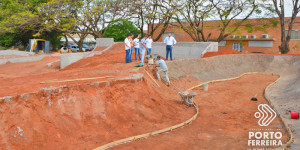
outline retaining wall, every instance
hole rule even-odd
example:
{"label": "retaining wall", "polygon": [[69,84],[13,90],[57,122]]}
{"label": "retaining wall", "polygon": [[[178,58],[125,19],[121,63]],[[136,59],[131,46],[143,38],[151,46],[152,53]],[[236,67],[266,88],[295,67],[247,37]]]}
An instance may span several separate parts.
{"label": "retaining wall", "polygon": [[[173,59],[183,59],[198,58],[202,57],[204,53],[209,52],[213,52],[218,51],[218,43],[216,42],[178,42],[173,48]],[[166,46],[164,43],[160,42],[154,42],[153,44],[152,53],[154,54],[158,54],[164,57],[166,57]]]}
{"label": "retaining wall", "polygon": [[31,56],[35,54],[31,52],[20,51],[16,50],[0,50],[0,56],[3,55],[1,56],[6,55],[14,55],[27,56]]}
{"label": "retaining wall", "polygon": [[114,43],[114,42],[113,38],[97,38],[97,42],[96,47],[106,47],[107,45],[107,48],[101,52],[96,51],[90,52],[84,52],[74,53],[60,54],[60,69],[62,69],[82,59],[95,56],[96,55],[101,55],[103,51],[104,52],[111,48],[111,47]]}
{"label": "retaining wall", "polygon": [[42,55],[40,56],[24,57],[8,58],[4,59],[0,59],[0,65],[6,64],[7,62],[14,63],[19,63],[30,62],[39,61],[43,59],[45,56],[46,58],[46,55]]}
{"label": "retaining wall", "polygon": [[96,41],[96,47],[101,47],[112,46],[110,45],[114,44],[114,39],[112,38],[97,38]]}

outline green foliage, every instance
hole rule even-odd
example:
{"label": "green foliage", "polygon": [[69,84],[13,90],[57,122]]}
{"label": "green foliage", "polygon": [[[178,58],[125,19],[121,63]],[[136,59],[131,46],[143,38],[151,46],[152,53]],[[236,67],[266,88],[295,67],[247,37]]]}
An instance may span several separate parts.
{"label": "green foliage", "polygon": [[16,34],[7,33],[5,34],[0,35],[0,46],[7,47],[9,47],[13,46],[16,40],[17,36]]}
{"label": "green foliage", "polygon": [[245,23],[244,30],[245,30],[250,33],[258,31],[262,31],[266,33],[269,28],[275,28],[277,27],[279,22],[278,21],[276,18],[258,18],[260,19],[252,20],[247,20]]}
{"label": "green foliage", "polygon": [[134,26],[133,22],[131,22],[125,19],[118,19],[114,24],[107,28],[107,30],[104,36],[106,38],[114,38],[115,41],[123,41],[127,36],[127,35],[131,33],[135,35],[140,33],[139,29]]}
{"label": "green foliage", "polygon": [[53,50],[59,49],[61,44],[61,41],[60,41],[62,37],[63,34],[62,33],[55,30],[51,30],[53,31],[48,31],[43,33],[41,37],[43,39],[50,41],[51,44],[53,48]]}

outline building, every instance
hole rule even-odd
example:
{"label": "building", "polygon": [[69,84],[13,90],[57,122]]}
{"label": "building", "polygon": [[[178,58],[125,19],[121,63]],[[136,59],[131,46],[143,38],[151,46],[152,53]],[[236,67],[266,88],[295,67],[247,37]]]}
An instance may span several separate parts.
{"label": "building", "polygon": [[[278,22],[277,26],[272,26],[268,27],[263,30],[255,30],[251,32],[248,30],[246,30],[246,25],[242,25],[236,32],[223,40],[223,41],[219,42],[219,51],[235,49],[241,52],[251,52],[264,53],[279,54],[279,47],[281,43],[281,31],[280,27],[279,18],[272,19]],[[175,37],[178,42],[194,42],[194,40],[184,31],[175,24],[173,23],[168,26],[166,31],[160,39],[159,42],[162,42],[164,38],[170,33]],[[300,54],[300,17],[297,17],[293,28],[291,41],[290,42],[290,52],[288,53],[295,54]],[[205,21],[204,33],[206,32],[205,36],[209,36],[207,35],[211,32],[211,36],[210,40],[213,41],[217,38],[220,32],[218,27],[212,28],[210,27],[220,23],[219,21]],[[256,26],[260,25],[260,20],[269,20],[267,19],[249,19],[248,21],[251,25]],[[154,37],[158,35],[160,30],[159,29],[154,33]],[[290,20],[290,18],[286,18],[286,22]],[[236,21],[240,20],[233,20],[232,25]]]}

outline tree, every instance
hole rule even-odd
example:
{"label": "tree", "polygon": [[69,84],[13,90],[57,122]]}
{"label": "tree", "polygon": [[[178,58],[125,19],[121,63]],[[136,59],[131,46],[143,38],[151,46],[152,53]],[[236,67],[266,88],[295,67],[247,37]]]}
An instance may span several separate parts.
{"label": "tree", "polygon": [[[215,10],[217,15],[220,20],[220,32],[218,37],[216,41],[219,42],[223,40],[225,38],[229,36],[233,33],[236,32],[255,11],[258,7],[258,4],[254,1],[256,0],[210,0]],[[233,20],[237,18],[238,17],[242,17],[242,19],[238,20],[235,21],[234,24],[231,24]]]}
{"label": "tree", "polygon": [[[130,18],[133,18],[134,21],[136,21],[136,24],[143,36],[143,29],[145,25],[148,25],[148,34],[152,36],[153,40],[155,41],[159,40],[167,28],[171,20],[175,10],[170,7],[170,3],[174,0],[151,0],[133,1],[129,1],[125,0],[125,6],[127,6],[126,11],[130,14],[131,14]],[[157,36],[153,36],[155,32],[158,32]]]}
{"label": "tree", "polygon": [[16,44],[14,43],[22,43],[25,47],[28,43],[28,40],[33,37],[35,33],[40,27],[41,20],[38,14],[38,9],[41,4],[46,3],[50,0],[24,0],[20,1],[10,0],[2,0],[0,3],[0,37],[5,38],[9,38],[5,40],[5,42],[4,46],[11,46]]}
{"label": "tree", "polygon": [[[185,1],[187,0],[183,0],[176,2],[172,3],[172,8],[177,9],[176,12],[175,18],[178,24],[174,23],[172,25],[178,26],[186,32],[195,41],[206,41],[210,40],[211,34],[208,29],[207,26],[213,27],[219,29],[219,34],[216,41],[222,41],[222,40],[238,30],[253,13],[257,10],[258,6],[255,2],[255,0],[193,0]],[[214,22],[216,24],[206,24],[209,22],[206,20],[219,20]],[[243,19],[234,20],[238,18],[242,18]]]}
{"label": "tree", "polygon": [[138,28],[134,26],[133,22],[131,22],[126,19],[117,19],[111,26],[106,29],[106,32],[104,36],[106,38],[114,38],[115,41],[123,41],[127,36],[127,35],[131,33],[135,35],[140,33],[139,29]]}
{"label": "tree", "polygon": [[210,4],[208,0],[199,1],[201,0],[191,0],[189,1],[183,0],[177,2],[172,4],[172,7],[176,9],[176,12],[175,19],[178,23],[173,23],[172,25],[179,27],[185,31],[194,41],[206,41],[210,38],[210,33],[206,38],[205,35],[204,26],[205,20],[209,18],[212,13],[213,8],[211,2]]}
{"label": "tree", "polygon": [[89,32],[93,35],[95,39],[103,37],[105,33],[109,26],[111,26],[113,22],[117,19],[124,17],[125,13],[124,15],[121,5],[120,7],[120,0],[86,0],[82,9],[79,10],[82,17],[85,18],[83,22],[81,22],[83,26],[87,28]]}
{"label": "tree", "polygon": [[[43,21],[41,26],[42,26],[39,31],[38,36],[42,35],[46,33],[53,32],[53,31],[58,34],[52,34],[52,36],[60,37],[58,38],[52,38],[53,42],[58,46],[60,46],[59,42],[55,40],[61,39],[62,36],[69,37],[78,45],[80,52],[82,49],[83,41],[89,33],[86,27],[84,27],[81,23],[85,21],[85,17],[80,14],[80,10],[84,9],[83,7],[84,3],[82,1],[70,0],[55,0],[42,6],[40,10],[40,13],[44,21]],[[79,39],[75,38],[74,39],[73,35],[78,35]]]}
{"label": "tree", "polygon": [[[289,43],[291,39],[291,33],[293,28],[294,22],[295,24],[295,19],[300,10],[300,5],[299,0],[292,0],[292,15],[290,19],[291,20],[286,20],[285,17],[285,10],[284,5],[285,7],[285,2],[284,0],[272,0],[276,12],[279,18],[281,27],[281,44],[279,47],[279,51],[284,54],[289,52],[290,49],[289,44]],[[287,32],[285,28],[286,23],[288,24],[288,27]],[[279,1],[279,3],[277,2]]]}

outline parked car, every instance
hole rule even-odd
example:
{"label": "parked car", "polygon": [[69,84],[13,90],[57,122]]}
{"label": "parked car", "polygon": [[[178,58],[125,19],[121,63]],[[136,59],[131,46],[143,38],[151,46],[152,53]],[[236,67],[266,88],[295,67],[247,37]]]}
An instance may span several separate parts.
{"label": "parked car", "polygon": [[94,49],[95,48],[90,48],[89,51],[93,51]]}
{"label": "parked car", "polygon": [[86,52],[89,51],[89,46],[85,44],[83,44],[82,47],[82,51]]}
{"label": "parked car", "polygon": [[72,52],[78,52],[79,51],[79,47],[76,45],[72,45],[71,48]]}

